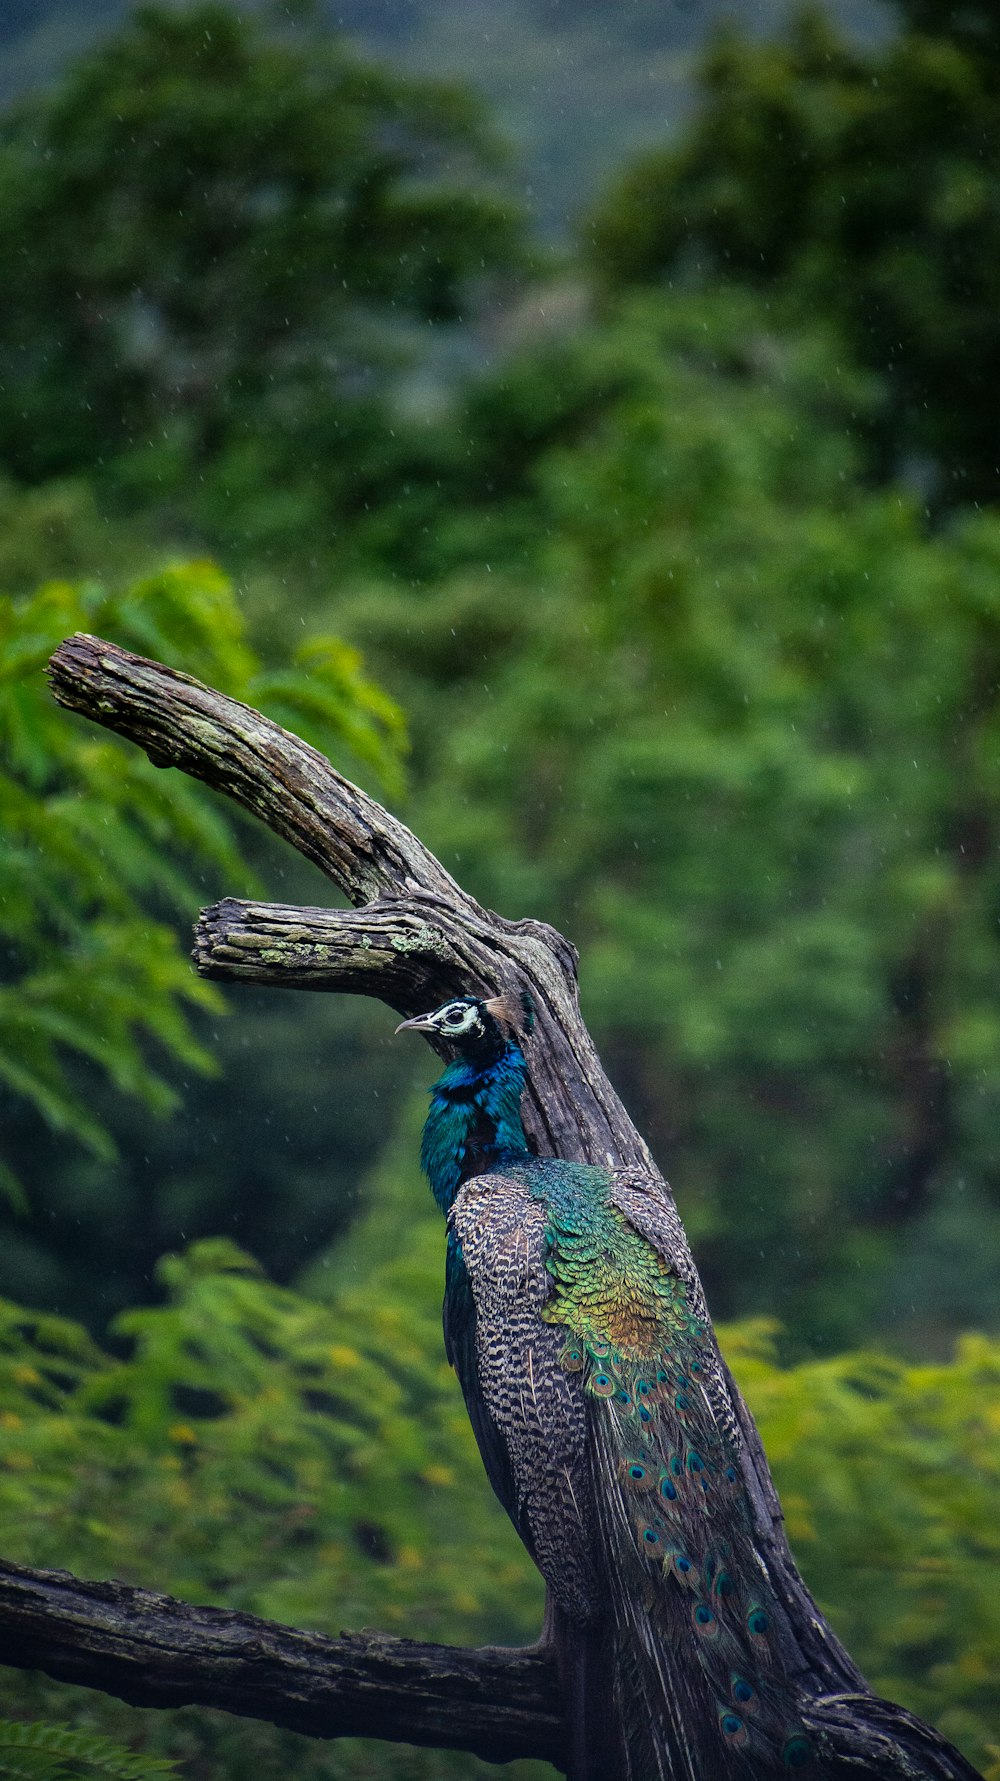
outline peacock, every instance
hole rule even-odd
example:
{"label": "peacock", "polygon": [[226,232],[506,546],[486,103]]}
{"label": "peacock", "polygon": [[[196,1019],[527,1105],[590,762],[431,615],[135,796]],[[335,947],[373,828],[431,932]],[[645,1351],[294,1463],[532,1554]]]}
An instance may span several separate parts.
{"label": "peacock", "polygon": [[799,1771],[818,1778],[825,1766],[800,1720],[803,1697],[795,1676],[796,1648],[757,1539],[740,1461],[742,1439],[678,1216],[654,1178],[532,1154],[520,1115],[534,1011],[527,994],[484,998],[468,993],[401,1024],[445,1044],[453,1057],[432,1089],[420,1158],[448,1227],[443,1331],[490,1481],[547,1584],[547,1634],[554,1645],[567,1708],[570,1781],[767,1781]]}

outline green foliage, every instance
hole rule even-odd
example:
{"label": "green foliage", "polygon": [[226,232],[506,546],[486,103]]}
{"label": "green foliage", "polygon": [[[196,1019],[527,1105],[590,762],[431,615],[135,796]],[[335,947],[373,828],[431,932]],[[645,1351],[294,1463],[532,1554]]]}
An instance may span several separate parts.
{"label": "green foliage", "polygon": [[930,1719],[981,1767],[1000,1756],[994,1741],[1000,1714],[1000,1606],[992,1583],[1000,1556],[1000,1345],[979,1336],[964,1337],[950,1363],[906,1365],[879,1352],[851,1353],[786,1369],[775,1365],[771,1327],[765,1323],[722,1333],[727,1356],[755,1412],[782,1499],[790,1540],[810,1586],[875,1689]]}
{"label": "green foliage", "polygon": [[[874,394],[821,333],[780,330],[750,295],[643,300],[556,353],[550,345],[504,373],[511,414],[533,388],[564,393],[529,475],[508,489],[479,563],[418,594],[380,587],[343,616],[413,715],[418,782],[415,825],[490,906],[550,917],[580,945],[585,1009],[625,1095],[673,1176],[718,1311],[776,1310],[805,1343],[844,1344],[874,1315],[885,1329],[893,1307],[915,1342],[998,1311],[994,1286],[972,1287],[982,1218],[995,1220],[1000,1167],[995,1135],[1000,1092],[997,788],[1000,531],[993,515],[971,516],[929,539],[915,505],[897,489],[874,492],[861,481],[851,428]],[[914,1306],[888,1233],[966,1195],[965,1260],[949,1272],[925,1222],[926,1292]]]}
{"label": "green foliage", "polygon": [[995,498],[996,460],[991,391],[1000,369],[1000,200],[1000,70],[995,9],[988,5],[952,6],[918,2],[905,7],[916,28],[870,52],[850,48],[816,10],[805,10],[784,42],[752,43],[734,32],[720,37],[703,64],[698,112],[677,143],[644,154],[614,182],[588,227],[590,263],[606,287],[649,282],[708,289],[735,278],[775,292],[779,304],[840,319],[854,355],[887,375],[891,401],[875,460],[884,471],[918,452],[936,459],[935,498],[949,502]]}
{"label": "green foliage", "polygon": [[384,397],[411,360],[414,325],[453,325],[490,269],[519,257],[513,212],[494,184],[495,153],[468,97],[438,83],[405,81],[358,59],[333,39],[271,36],[224,4],[140,8],[119,35],[73,68],[61,86],[10,111],[0,126],[0,256],[7,268],[0,336],[0,451],[11,469],[29,478],[85,470],[117,488],[130,507],[172,497],[229,536],[298,542],[307,527],[340,528],[348,510],[362,514],[401,456]]}
{"label": "green foliage", "polygon": [[177,1774],[174,1763],[126,1751],[104,1737],[58,1725],[0,1720],[0,1774],[10,1781],[81,1781],[154,1781],[158,1777]]}
{"label": "green foliage", "polygon": [[905,28],[933,38],[937,37],[956,42],[971,53],[995,60],[1000,56],[1000,21],[990,0],[964,0],[961,5],[942,4],[942,0],[891,0]]}
{"label": "green foliage", "polygon": [[[251,1260],[220,1238],[164,1260],[158,1273],[167,1303],[122,1314],[114,1329],[132,1350],[124,1361],[100,1353],[77,1325],[4,1305],[0,1329],[4,1458],[0,1481],[0,1522],[7,1556],[155,1584],[193,1600],[213,1601],[328,1631],[375,1622],[422,1637],[471,1636],[483,1625],[508,1638],[529,1623],[536,1593],[519,1562],[517,1542],[486,1495],[467,1417],[441,1353],[436,1318],[398,1306],[375,1283],[353,1289],[330,1310],[268,1283]],[[455,1541],[452,1523],[465,1527],[465,1541]]]}
{"label": "green foliage", "polygon": [[[361,1286],[346,1254],[327,1304],[274,1287],[249,1258],[221,1239],[165,1259],[159,1274],[166,1302],[122,1315],[115,1330],[130,1346],[125,1359],[102,1352],[77,1324],[4,1303],[0,1310],[0,1550],[15,1560],[116,1576],[327,1631],[371,1623],[410,1635],[466,1641],[531,1639],[541,1611],[538,1579],[487,1488],[454,1377],[444,1364],[434,1305],[440,1270],[440,1226],[412,1173],[397,1180],[360,1243],[366,1259],[381,1241],[382,1260]],[[876,1686],[931,1718],[982,1763],[1000,1707],[1000,1609],[994,1585],[1000,1515],[1000,1346],[967,1337],[947,1364],[906,1366],[874,1351],[783,1367],[775,1358],[770,1325],[749,1325],[724,1332],[725,1349],[760,1421],[798,1556],[815,1594]],[[168,1727],[156,1732],[156,1747],[177,1750]]]}
{"label": "green foliage", "polygon": [[8,956],[0,996],[0,1075],[10,1089],[29,1100],[48,1123],[107,1157],[113,1147],[106,1126],[91,1110],[89,1090],[66,1060],[75,1055],[120,1091],[162,1114],[178,1104],[162,1060],[168,1057],[196,1071],[211,1068],[211,1055],[195,1037],[188,1011],[221,1006],[216,993],[193,977],[169,918],[188,916],[201,900],[198,874],[210,869],[232,889],[248,882],[232,824],[209,795],[177,774],[165,775],[136,752],[59,712],[45,689],[43,667],[59,640],[75,630],[89,630],[197,673],[287,721],[319,744],[345,746],[398,790],[403,726],[396,707],[364,678],[357,653],[334,638],[308,637],[292,651],[288,666],[264,667],[248,641],[231,585],[212,565],[198,563],[169,569],[113,592],[97,584],[48,583],[30,598],[8,597],[0,603],[0,735],[5,766],[0,778],[0,927]]}

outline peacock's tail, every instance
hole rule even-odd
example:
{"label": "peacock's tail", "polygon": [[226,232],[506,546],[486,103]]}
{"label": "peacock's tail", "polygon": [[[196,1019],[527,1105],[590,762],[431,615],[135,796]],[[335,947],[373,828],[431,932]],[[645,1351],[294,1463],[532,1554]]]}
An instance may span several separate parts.
{"label": "peacock's tail", "polygon": [[[674,1312],[653,1361],[630,1358],[604,1341],[572,1337],[563,1352],[563,1366],[581,1373],[591,1408],[589,1450],[594,1500],[601,1518],[611,1621],[601,1659],[609,1664],[611,1709],[619,1729],[618,1768],[627,1781],[722,1781],[731,1776],[762,1781],[821,1772],[816,1749],[799,1722],[791,1637],[756,1539],[734,1437],[715,1400],[714,1353],[706,1329],[689,1310],[679,1281]],[[593,1653],[587,1685],[595,1689]]]}

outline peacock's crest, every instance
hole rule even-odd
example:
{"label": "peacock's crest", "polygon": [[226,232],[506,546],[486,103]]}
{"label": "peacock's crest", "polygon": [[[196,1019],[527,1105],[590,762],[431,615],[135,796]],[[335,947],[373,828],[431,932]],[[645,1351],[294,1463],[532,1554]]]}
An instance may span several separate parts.
{"label": "peacock's crest", "polygon": [[504,1028],[508,1029],[517,1041],[530,1035],[535,1025],[534,1001],[526,988],[519,991],[507,989],[495,997],[486,1000],[483,1005],[487,1013]]}

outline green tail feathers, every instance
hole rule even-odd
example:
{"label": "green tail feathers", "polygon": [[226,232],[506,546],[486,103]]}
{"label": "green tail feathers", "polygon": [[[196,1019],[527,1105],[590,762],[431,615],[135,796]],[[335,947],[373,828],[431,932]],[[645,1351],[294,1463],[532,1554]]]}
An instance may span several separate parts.
{"label": "green tail feathers", "polygon": [[800,1769],[818,1772],[816,1747],[794,1717],[795,1691],[785,1673],[780,1635],[782,1616],[754,1538],[738,1456],[718,1422],[703,1383],[711,1360],[706,1332],[695,1320],[682,1316],[674,1320],[674,1339],[655,1356],[631,1359],[602,1342],[569,1342],[562,1363],[583,1373],[584,1390],[593,1402],[592,1423],[599,1489],[604,1493],[612,1537],[617,1537],[621,1575],[621,1619],[624,1630],[633,1627],[647,1675],[645,1695],[657,1687],[657,1673],[680,1641],[689,1641],[703,1680],[703,1700],[691,1704],[693,1748],[703,1762],[706,1742],[718,1746],[718,1772],[765,1777]]}

